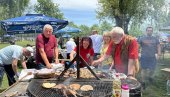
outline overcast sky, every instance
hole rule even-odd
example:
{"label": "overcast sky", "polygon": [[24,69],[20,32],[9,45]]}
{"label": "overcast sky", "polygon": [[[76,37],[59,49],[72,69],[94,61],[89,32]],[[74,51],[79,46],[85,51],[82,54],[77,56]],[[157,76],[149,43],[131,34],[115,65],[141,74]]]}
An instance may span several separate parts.
{"label": "overcast sky", "polygon": [[[73,21],[75,24],[79,25],[83,24],[84,25],[90,26],[94,24],[97,24],[98,22],[96,18],[96,14],[95,11],[97,7],[97,0],[53,0],[53,2],[59,4],[59,7],[61,11],[62,12],[64,13],[64,17],[69,21]],[[36,0],[31,0],[31,3],[34,4],[36,3]]]}

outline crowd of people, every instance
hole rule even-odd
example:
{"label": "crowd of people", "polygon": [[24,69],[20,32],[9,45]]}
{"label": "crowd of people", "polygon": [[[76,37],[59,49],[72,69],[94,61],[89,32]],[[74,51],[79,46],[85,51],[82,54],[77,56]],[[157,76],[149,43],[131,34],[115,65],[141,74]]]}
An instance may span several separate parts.
{"label": "crowd of people", "polygon": [[[112,31],[107,31],[102,34],[104,35],[99,35],[97,30],[92,30],[92,35],[86,36],[81,38],[79,42],[79,54],[84,60],[89,65],[93,66],[97,68],[99,67],[104,69],[111,70],[115,69],[116,71],[117,72],[126,74],[128,78],[132,79],[136,79],[136,75],[141,67],[142,72],[141,74],[142,78],[142,84],[145,85],[145,78],[149,78],[149,80],[152,80],[152,75],[154,71],[156,65],[156,61],[159,55],[160,56],[161,55],[160,44],[157,38],[153,37],[152,35],[153,31],[153,27],[147,27],[146,32],[146,36],[144,36],[138,40],[134,37],[125,34],[124,30],[120,27],[113,27]],[[53,29],[52,25],[46,24],[43,29],[43,32],[37,36],[36,40],[35,49],[36,49],[35,54],[35,62],[36,62],[34,67],[37,69],[47,68],[50,69],[52,68],[52,64],[50,63],[54,63],[58,64],[59,62],[59,45],[57,44],[63,43],[62,41],[58,41],[54,35],[52,35]],[[24,48],[16,45],[10,45],[0,50],[0,85],[1,85],[3,77],[4,72],[6,72],[8,77],[9,85],[12,85],[15,81],[14,76],[20,76],[18,75],[17,64],[18,60],[22,60],[24,56],[29,57],[30,57],[32,52],[34,52],[32,48],[28,47]],[[70,38],[68,42],[66,43],[67,55],[67,59],[73,60],[76,54],[78,49],[77,45],[74,41],[74,39]],[[81,69],[82,68],[86,66],[83,62],[80,61],[80,64],[76,64],[76,62],[74,62],[74,66],[79,65]],[[139,64],[139,44],[141,48],[141,53],[140,62],[141,66]],[[23,59],[22,64],[23,68],[27,68],[27,66],[24,60]],[[147,70],[149,77],[144,76],[148,74],[144,74]],[[157,58],[155,55],[157,54]]]}

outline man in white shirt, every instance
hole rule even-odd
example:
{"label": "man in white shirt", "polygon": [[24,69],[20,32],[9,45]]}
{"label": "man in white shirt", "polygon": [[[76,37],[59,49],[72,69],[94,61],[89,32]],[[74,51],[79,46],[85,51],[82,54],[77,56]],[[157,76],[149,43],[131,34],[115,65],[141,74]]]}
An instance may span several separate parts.
{"label": "man in white shirt", "polygon": [[94,30],[93,29],[92,34],[90,37],[92,40],[94,52],[94,60],[98,59],[97,56],[100,55],[100,52],[102,44],[103,38],[101,34],[100,36],[96,30]]}
{"label": "man in white shirt", "polygon": [[16,45],[12,45],[8,46],[4,48],[0,49],[0,88],[1,86],[4,73],[5,71],[6,73],[8,78],[8,82],[9,86],[13,84],[14,82],[15,84],[15,80],[14,76],[17,75],[15,76],[19,77],[18,72],[18,68],[17,63],[18,65],[18,60],[21,60],[22,62],[22,66],[25,70],[26,68],[26,64],[24,60],[23,59],[24,56],[28,57],[31,56],[32,52],[33,54],[33,48],[29,47],[24,48],[20,46]]}
{"label": "man in white shirt", "polygon": [[66,42],[67,55],[67,59],[70,59],[70,54],[73,49],[74,51],[75,46],[76,48],[76,43],[75,45],[74,39],[70,38],[69,41]]}

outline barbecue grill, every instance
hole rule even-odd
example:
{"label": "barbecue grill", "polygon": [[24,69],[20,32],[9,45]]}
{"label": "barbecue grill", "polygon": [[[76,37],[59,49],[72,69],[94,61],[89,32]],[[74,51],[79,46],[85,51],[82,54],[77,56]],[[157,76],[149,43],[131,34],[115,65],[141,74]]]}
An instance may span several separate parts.
{"label": "barbecue grill", "polygon": [[[79,80],[75,79],[69,82],[71,83],[68,84],[76,83],[82,85],[80,86],[85,85],[90,85],[94,88],[93,89],[92,91],[84,91],[78,90],[77,93],[78,93],[77,97],[85,97],[83,96],[92,97],[111,97],[112,95],[112,91],[113,87],[112,89],[113,84],[112,81],[108,80],[107,81],[99,80],[89,80],[87,81],[83,80]],[[51,83],[52,81],[52,83],[61,84],[63,83],[63,81],[59,81],[55,79],[54,80],[52,79],[48,80],[40,79],[32,79],[28,86],[27,90],[29,97],[65,97],[61,91],[61,90],[53,88],[47,89],[42,87],[42,83],[47,81]],[[72,95],[68,95],[68,97],[75,97]]]}

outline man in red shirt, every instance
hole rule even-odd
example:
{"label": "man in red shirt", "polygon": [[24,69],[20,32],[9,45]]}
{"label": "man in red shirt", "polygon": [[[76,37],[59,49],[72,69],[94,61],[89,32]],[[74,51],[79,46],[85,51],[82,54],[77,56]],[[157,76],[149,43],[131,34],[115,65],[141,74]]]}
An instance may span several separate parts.
{"label": "man in red shirt", "polygon": [[139,70],[138,59],[138,45],[137,41],[134,37],[127,35],[124,34],[124,30],[122,28],[118,27],[114,27],[110,33],[111,37],[112,37],[112,41],[109,45],[107,52],[99,59],[93,62],[92,64],[95,65],[101,63],[101,62],[109,57],[109,55],[112,55],[113,59],[114,60],[112,64],[114,64],[111,66],[114,66],[117,72],[122,73],[128,74],[127,75],[128,77],[133,78],[135,77],[135,73]]}
{"label": "man in red shirt", "polygon": [[52,63],[53,59],[54,58],[56,65],[58,62],[58,47],[56,39],[54,35],[52,35],[53,29],[51,25],[47,24],[46,24],[43,29],[43,33],[38,35],[36,39],[36,59],[37,69],[40,69],[45,67],[48,68],[52,68],[52,65],[49,63]]}

